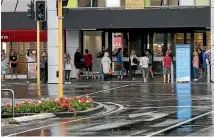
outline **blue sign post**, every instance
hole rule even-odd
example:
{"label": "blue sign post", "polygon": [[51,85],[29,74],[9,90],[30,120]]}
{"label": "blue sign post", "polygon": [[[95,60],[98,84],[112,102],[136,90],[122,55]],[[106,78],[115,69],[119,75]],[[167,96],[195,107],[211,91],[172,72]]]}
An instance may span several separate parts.
{"label": "blue sign post", "polygon": [[191,60],[191,45],[189,44],[177,44],[176,47],[176,82],[191,82],[191,63],[192,65]]}

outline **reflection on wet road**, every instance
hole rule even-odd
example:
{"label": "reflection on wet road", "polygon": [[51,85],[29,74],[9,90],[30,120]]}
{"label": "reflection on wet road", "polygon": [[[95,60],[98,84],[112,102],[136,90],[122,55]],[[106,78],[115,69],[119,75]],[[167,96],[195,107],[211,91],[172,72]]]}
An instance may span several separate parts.
{"label": "reflection on wet road", "polygon": [[[64,96],[70,97],[76,95],[83,95],[88,94],[98,102],[110,102],[123,105],[124,109],[118,112],[112,114],[89,117],[58,118],[29,125],[23,125],[15,127],[2,127],[2,135],[33,136],[111,136],[121,136],[125,135],[142,136],[174,136],[199,135],[208,136],[214,135],[214,129],[213,125],[214,121],[214,113],[213,108],[214,101],[213,90],[213,85],[195,84],[179,84],[175,85],[167,84],[134,84],[127,83],[113,84],[91,83],[82,83],[69,85],[65,85],[64,90]],[[38,91],[35,85],[3,85],[2,88],[13,87],[16,93],[15,94],[16,98],[38,98],[47,97],[52,98],[57,97],[57,85],[44,85],[41,87],[41,91]],[[2,94],[2,97],[7,98],[7,94]]]}

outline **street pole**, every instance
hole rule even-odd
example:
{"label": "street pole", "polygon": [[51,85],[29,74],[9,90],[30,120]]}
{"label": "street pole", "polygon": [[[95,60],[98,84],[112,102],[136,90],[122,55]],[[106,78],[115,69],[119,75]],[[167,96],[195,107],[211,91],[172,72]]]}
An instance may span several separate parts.
{"label": "street pole", "polygon": [[41,95],[40,90],[40,23],[41,22],[37,21],[37,80],[38,92],[38,96],[40,96]]}
{"label": "street pole", "polygon": [[58,96],[61,97],[63,96],[63,56],[62,52],[63,54],[62,43],[62,0],[58,0],[58,68],[59,72],[58,85]]}

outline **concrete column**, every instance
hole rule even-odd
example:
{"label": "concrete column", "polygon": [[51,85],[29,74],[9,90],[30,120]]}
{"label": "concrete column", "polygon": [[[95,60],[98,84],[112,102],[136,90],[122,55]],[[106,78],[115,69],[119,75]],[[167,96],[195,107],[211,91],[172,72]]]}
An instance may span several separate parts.
{"label": "concrete column", "polygon": [[[74,55],[76,51],[76,49],[80,47],[80,31],[66,30],[66,50],[67,54],[70,54],[72,61],[72,63],[75,63],[74,62]],[[76,69],[74,65],[74,64],[73,65],[73,66],[71,74],[71,78],[76,78]]]}
{"label": "concrete column", "polygon": [[214,62],[214,1],[212,0],[211,1],[211,28],[210,26],[211,30],[211,81],[214,81],[214,64],[213,66]]}
{"label": "concrete column", "polygon": [[48,56],[48,83],[58,83],[58,78],[56,76],[56,72],[58,69],[58,19],[57,15],[56,0],[47,0],[47,20],[48,38],[47,44]]}

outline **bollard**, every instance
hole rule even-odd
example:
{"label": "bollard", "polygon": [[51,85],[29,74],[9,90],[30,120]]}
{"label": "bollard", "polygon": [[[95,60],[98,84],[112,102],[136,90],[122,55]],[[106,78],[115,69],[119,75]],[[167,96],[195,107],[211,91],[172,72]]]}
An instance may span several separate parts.
{"label": "bollard", "polygon": [[210,77],[210,64],[207,64],[207,83],[210,83],[211,82]]}
{"label": "bollard", "polygon": [[171,83],[174,83],[174,66],[172,61],[171,66]]}

